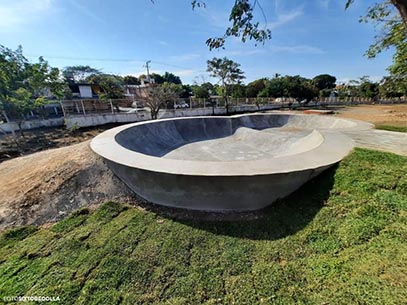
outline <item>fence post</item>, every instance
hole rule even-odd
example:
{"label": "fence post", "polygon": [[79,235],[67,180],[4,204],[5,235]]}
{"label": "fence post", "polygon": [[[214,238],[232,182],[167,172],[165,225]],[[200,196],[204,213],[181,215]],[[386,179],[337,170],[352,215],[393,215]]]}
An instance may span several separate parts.
{"label": "fence post", "polygon": [[81,99],[81,104],[83,112],[83,113],[86,117],[86,113],[83,101]]}
{"label": "fence post", "polygon": [[112,114],[114,114],[114,109],[113,104],[111,100],[112,99],[109,99],[110,107],[111,105]]}
{"label": "fence post", "polygon": [[64,117],[66,117],[66,114],[63,103],[64,102],[60,101],[58,102],[60,103],[63,114]]}

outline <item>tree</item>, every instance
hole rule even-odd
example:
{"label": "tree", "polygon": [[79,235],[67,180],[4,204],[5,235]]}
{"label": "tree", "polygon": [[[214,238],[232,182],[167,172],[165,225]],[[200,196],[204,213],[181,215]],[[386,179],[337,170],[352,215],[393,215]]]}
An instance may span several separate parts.
{"label": "tree", "polygon": [[154,83],[157,84],[163,84],[165,81],[163,77],[159,74],[155,73],[151,73],[150,76],[151,79],[154,79]]}
{"label": "tree", "polygon": [[384,77],[379,87],[379,92],[380,96],[387,98],[391,98],[398,97],[407,96],[407,78],[402,79],[391,77],[393,76],[387,76],[389,77]]}
{"label": "tree", "polygon": [[215,89],[214,85],[212,83],[208,82],[205,82],[201,84],[202,87],[208,91],[209,95],[214,94],[216,90]]}
{"label": "tree", "polygon": [[100,98],[105,100],[108,99],[119,99],[124,97],[124,92],[123,85],[124,83],[122,77],[114,75],[106,74],[95,74],[90,76],[86,79],[89,83],[95,86],[96,93],[98,94]]}
{"label": "tree", "polygon": [[86,80],[86,78],[93,74],[93,75],[100,74],[102,73],[97,69],[87,66],[77,65],[79,66],[71,66],[65,67],[62,71],[62,73],[65,79],[69,82],[81,82]]}
{"label": "tree", "polygon": [[262,78],[257,80],[256,80],[247,84],[246,89],[246,96],[250,98],[257,97],[259,93],[263,90],[264,90],[265,86],[266,86],[265,83],[267,80],[268,79]]}
{"label": "tree", "polygon": [[174,74],[169,72],[165,72],[163,76],[162,74],[162,78],[164,79],[164,82],[172,83],[177,84],[182,84],[180,77],[175,75]]}
{"label": "tree", "polygon": [[379,84],[374,82],[370,81],[369,77],[365,76],[361,78],[360,79],[360,83],[358,89],[358,93],[360,97],[373,98],[377,97],[377,96],[379,93]]}
{"label": "tree", "polygon": [[231,96],[234,98],[245,98],[246,96],[246,86],[242,84],[234,84],[230,86]]}
{"label": "tree", "polygon": [[167,104],[174,101],[178,96],[171,86],[155,85],[148,88],[147,95],[145,99],[146,106],[150,108],[151,119],[157,119],[159,110]]}
{"label": "tree", "polygon": [[[369,58],[373,58],[382,51],[391,48],[395,48],[395,53],[393,59],[393,63],[388,69],[393,78],[405,79],[407,76],[407,0],[390,0],[388,1],[381,1],[368,8],[366,15],[360,19],[360,22],[372,22],[376,28],[380,29],[378,33],[375,37],[374,43],[370,46],[365,55]],[[348,0],[345,7],[348,8],[355,0]]]}
{"label": "tree", "polygon": [[124,84],[129,85],[140,85],[140,82],[138,78],[134,76],[130,75],[128,75],[123,78],[123,80]]}
{"label": "tree", "polygon": [[193,87],[193,92],[195,97],[198,98],[209,98],[210,96],[209,91],[203,86],[196,85],[194,86]]}
{"label": "tree", "polygon": [[[407,31],[407,1],[405,0],[388,0],[390,1],[385,1],[375,4],[373,7],[369,8],[368,12],[373,13],[379,13],[374,16],[372,15],[373,18],[378,20],[379,21],[385,15],[382,15],[383,12],[381,8],[384,6],[389,6],[393,5],[395,9],[397,9],[399,14],[401,18],[401,22],[403,23],[405,31]],[[345,8],[348,8],[354,1],[355,0],[347,0]]]}
{"label": "tree", "polygon": [[336,77],[328,74],[320,74],[322,75],[315,76],[312,80],[313,85],[319,90],[330,89],[331,89],[335,88],[336,84]]}
{"label": "tree", "polygon": [[[267,20],[262,8],[259,0],[250,1],[248,0],[236,0],[233,5],[229,16],[229,20],[231,24],[225,31],[223,35],[219,37],[215,37],[207,39],[206,43],[211,51],[213,49],[223,48],[227,37],[235,37],[240,38],[242,42],[246,42],[248,40],[253,40],[257,43],[264,43],[271,38],[271,31],[265,26],[261,28],[259,22],[254,21],[253,11],[257,8],[261,11],[263,18],[263,24],[267,25]],[[206,2],[202,0],[192,0],[192,7],[206,7]]]}
{"label": "tree", "polygon": [[207,61],[207,70],[212,77],[218,78],[221,88],[221,94],[225,102],[226,112],[228,115],[229,111],[228,95],[229,95],[230,86],[234,84],[240,84],[241,80],[245,78],[244,73],[240,68],[240,64],[237,63],[224,57],[225,58],[215,58]]}
{"label": "tree", "polygon": [[309,101],[313,99],[317,94],[317,89],[313,86],[312,81],[306,78],[302,77],[298,75],[294,76],[281,76],[277,75],[277,76],[271,79],[266,81],[266,87],[259,93],[259,97],[286,97],[293,98],[299,101],[304,100]]}
{"label": "tree", "polygon": [[95,90],[101,100],[114,100],[110,102],[112,102],[118,112],[120,111],[117,99],[121,99],[124,98],[124,89],[123,84],[124,86],[123,78],[119,76],[107,74],[95,74],[90,76],[86,79],[90,84],[94,85]]}
{"label": "tree", "polygon": [[61,89],[58,69],[50,67],[44,59],[40,57],[37,63],[31,64],[23,55],[22,47],[20,46],[14,51],[5,47],[0,44],[0,109],[7,121],[14,120],[16,121],[22,135],[22,124],[25,120],[28,114],[39,107],[43,105],[47,102],[47,96],[49,91],[55,95],[60,94],[59,90]]}

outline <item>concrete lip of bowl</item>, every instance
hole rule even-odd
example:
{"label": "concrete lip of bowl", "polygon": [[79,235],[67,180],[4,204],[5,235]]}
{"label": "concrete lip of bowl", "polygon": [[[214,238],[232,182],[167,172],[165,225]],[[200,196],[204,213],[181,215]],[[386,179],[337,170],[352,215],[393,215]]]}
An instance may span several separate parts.
{"label": "concrete lip of bowl", "polygon": [[360,129],[369,129],[370,125],[355,121],[315,115],[306,115],[267,113],[217,117],[213,116],[180,118],[150,121],[130,124],[111,129],[100,134],[91,141],[92,150],[103,157],[111,170],[136,193],[148,201],[162,205],[181,208],[210,211],[240,211],[260,209],[293,192],[306,182],[345,157],[353,148],[354,144],[352,140],[340,132],[341,130]]}

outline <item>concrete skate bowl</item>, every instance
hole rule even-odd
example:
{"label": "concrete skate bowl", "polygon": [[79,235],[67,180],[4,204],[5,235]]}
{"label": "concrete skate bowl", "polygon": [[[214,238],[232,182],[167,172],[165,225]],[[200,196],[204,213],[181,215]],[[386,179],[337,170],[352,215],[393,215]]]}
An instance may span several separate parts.
{"label": "concrete skate bowl", "polygon": [[273,114],[253,114],[227,117],[197,117],[160,120],[136,123],[118,127],[107,131],[94,138],[91,143],[92,150],[102,156],[111,170],[133,191],[148,201],[161,205],[195,210],[214,211],[243,211],[256,210],[267,206],[279,198],[287,196],[306,182],[345,157],[353,148],[353,141],[339,131],[360,128],[370,128],[357,122],[335,118],[315,115]]}

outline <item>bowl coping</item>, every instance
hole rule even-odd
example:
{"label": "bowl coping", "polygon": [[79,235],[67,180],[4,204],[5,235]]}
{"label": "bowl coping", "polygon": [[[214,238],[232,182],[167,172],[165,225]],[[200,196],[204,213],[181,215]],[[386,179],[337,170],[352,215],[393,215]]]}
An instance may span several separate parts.
{"label": "bowl coping", "polygon": [[[324,167],[338,162],[346,156],[354,148],[354,143],[352,139],[338,131],[343,130],[356,129],[354,128],[347,128],[327,130],[321,129],[314,131],[320,134],[323,139],[320,145],[310,150],[297,154],[271,158],[252,160],[224,161],[207,161],[185,160],[169,159],[147,155],[130,150],[122,146],[115,141],[116,134],[128,128],[141,125],[158,123],[163,121],[176,120],[213,118],[226,119],[231,119],[239,117],[252,115],[254,114],[242,114],[244,115],[226,116],[207,116],[172,118],[168,119],[140,122],[123,125],[106,131],[100,134],[93,139],[90,144],[92,150],[103,158],[118,164],[137,169],[162,173],[178,175],[209,176],[246,176],[265,175],[294,172]],[[312,117],[314,115],[290,114],[283,115]],[[263,115],[282,115],[273,113],[260,114]],[[347,120],[352,121],[358,126],[359,122],[354,120]],[[369,127],[363,124],[359,127]]]}

